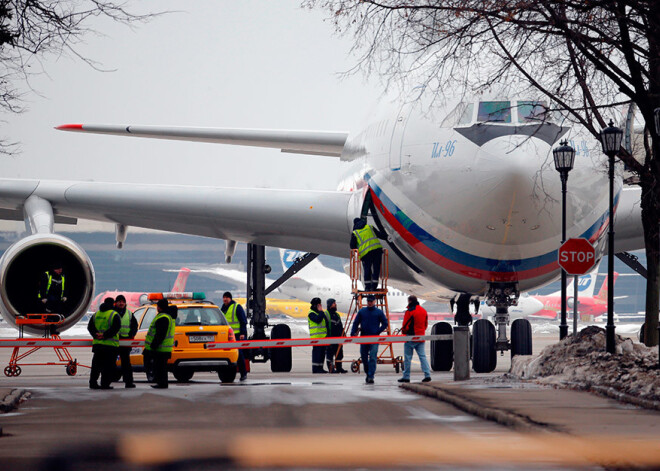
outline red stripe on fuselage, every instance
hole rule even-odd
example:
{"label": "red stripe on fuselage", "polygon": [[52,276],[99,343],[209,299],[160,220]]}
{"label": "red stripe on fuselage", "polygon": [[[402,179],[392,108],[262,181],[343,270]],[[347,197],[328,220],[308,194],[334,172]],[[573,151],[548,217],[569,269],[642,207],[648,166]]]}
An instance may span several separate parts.
{"label": "red stripe on fuselage", "polygon": [[435,252],[419,240],[404,227],[385,206],[375,193],[374,191],[370,189],[373,201],[374,201],[378,210],[398,234],[417,252],[436,264],[450,271],[467,277],[490,281],[502,282],[515,281],[537,277],[559,269],[558,261],[543,266],[518,272],[495,272],[466,266],[445,257]]}

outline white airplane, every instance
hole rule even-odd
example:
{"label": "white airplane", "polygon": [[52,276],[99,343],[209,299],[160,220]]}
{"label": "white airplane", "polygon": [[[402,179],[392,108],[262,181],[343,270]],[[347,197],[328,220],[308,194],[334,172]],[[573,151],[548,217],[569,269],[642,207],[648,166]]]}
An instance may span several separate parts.
{"label": "white airplane", "polygon": [[[561,238],[561,183],[553,164],[552,149],[563,139],[571,139],[578,153],[570,176],[567,206],[567,237],[585,237],[595,245],[598,259],[604,252],[609,219],[607,161],[596,138],[564,125],[559,117],[548,112],[539,97],[518,97],[495,93],[451,102],[443,106],[429,106],[428,93],[419,87],[414,98],[375,116],[357,133],[287,130],[230,129],[127,125],[66,124],[57,128],[71,133],[111,135],[265,147],[282,151],[335,157],[345,172],[335,191],[235,188],[19,179],[0,179],[0,206],[3,217],[25,220],[31,235],[10,246],[0,260],[0,311],[9,324],[31,308],[34,280],[54,257],[63,261],[72,282],[69,294],[75,304],[61,328],[71,326],[85,313],[93,294],[94,274],[90,259],[77,244],[53,232],[53,220],[82,218],[117,223],[119,240],[129,225],[346,257],[354,217],[365,216],[388,234],[391,284],[425,300],[447,300],[461,293],[484,297],[499,308],[494,324],[480,318],[473,327],[473,368],[477,371],[493,371],[497,350],[531,351],[531,338],[513,334],[511,340],[525,344],[512,346],[507,339],[508,309],[523,291],[536,289],[559,277],[557,254]],[[644,248],[638,189],[623,190],[620,167],[615,178],[616,252]],[[112,145],[109,137],[98,137],[99,145]],[[227,163],[218,163],[219,173]]]}

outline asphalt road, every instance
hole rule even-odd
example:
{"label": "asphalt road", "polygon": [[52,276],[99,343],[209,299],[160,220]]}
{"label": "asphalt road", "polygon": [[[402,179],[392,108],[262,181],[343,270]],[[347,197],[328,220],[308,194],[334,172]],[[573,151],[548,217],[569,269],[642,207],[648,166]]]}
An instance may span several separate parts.
{"label": "asphalt road", "polygon": [[[538,469],[568,469],[585,463],[562,459],[548,452],[548,438],[536,439],[534,433],[508,428],[463,411],[446,402],[401,389],[396,381],[400,376],[391,365],[379,365],[375,385],[366,385],[362,374],[311,375],[311,348],[294,349],[293,372],[272,374],[268,364],[253,364],[247,382],[222,385],[215,374],[198,372],[190,383],[179,384],[170,376],[170,389],[152,390],[142,373],[136,373],[137,388],[126,390],[120,382],[113,391],[88,390],[88,370],[81,367],[77,376],[67,377],[62,366],[25,366],[20,377],[0,379],[0,389],[25,388],[32,396],[13,412],[0,415],[0,455],[3,469],[219,469],[280,468],[332,468],[341,467],[373,469],[419,467],[503,469],[519,469],[531,464]],[[515,407],[518,395],[529,397],[533,391],[536,399],[524,402],[528,409],[546,410],[537,406],[553,399],[562,407],[561,393],[529,383],[514,387],[488,382],[508,370],[509,356],[499,357],[496,374],[472,375],[473,380],[462,387],[453,381],[453,373],[433,373],[433,384],[459,386],[458,395],[493,397],[492,390]],[[617,406],[613,401],[599,403],[589,395],[579,397],[595,406],[579,419],[598,421],[604,410]],[[659,416],[640,411],[635,424],[645,419],[655,441],[660,435],[654,426]],[[556,341],[554,335],[535,338],[535,352]],[[91,353],[86,349],[71,349],[80,362],[89,364]],[[52,360],[55,354],[43,350],[33,356],[38,360]],[[413,382],[423,378],[417,363],[413,370]],[[0,352],[0,365],[8,361],[10,351]],[[568,451],[570,443],[559,443],[551,446]],[[346,357],[357,358],[357,350],[350,347]],[[575,426],[570,435],[580,435],[580,428]],[[397,345],[395,355],[403,354],[401,345]],[[570,409],[562,416],[570,420]],[[545,433],[542,426],[535,433]]]}

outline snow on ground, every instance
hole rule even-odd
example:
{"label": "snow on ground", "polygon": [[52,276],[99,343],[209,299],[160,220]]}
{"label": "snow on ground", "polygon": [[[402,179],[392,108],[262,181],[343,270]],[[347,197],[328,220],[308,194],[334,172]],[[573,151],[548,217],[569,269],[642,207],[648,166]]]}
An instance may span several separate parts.
{"label": "snow on ground", "polygon": [[534,379],[543,384],[576,386],[587,389],[597,386],[607,388],[638,398],[651,401],[660,401],[660,370],[658,366],[658,347],[650,348],[626,338],[616,335],[615,354],[610,354],[605,351],[606,338],[604,329],[596,326],[590,326],[581,330],[577,336],[570,336],[560,342],[547,347],[537,356],[517,356],[513,358],[509,375],[522,379]]}

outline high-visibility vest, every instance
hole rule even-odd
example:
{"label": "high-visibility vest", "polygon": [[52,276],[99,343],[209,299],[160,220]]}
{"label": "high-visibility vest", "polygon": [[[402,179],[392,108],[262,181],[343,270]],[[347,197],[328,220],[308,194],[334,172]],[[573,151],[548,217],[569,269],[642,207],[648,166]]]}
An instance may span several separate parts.
{"label": "high-visibility vest", "polygon": [[[51,286],[53,277],[51,273],[49,272],[45,272],[45,273],[48,278],[48,280],[46,288],[46,295],[47,297]],[[64,295],[65,279],[64,275],[61,275],[62,284],[61,287],[60,299],[62,299]],[[42,297],[41,292],[38,293],[38,298],[41,299]]]}
{"label": "high-visibility vest", "polygon": [[[172,351],[174,344],[174,336],[175,322],[168,314],[163,312],[158,314],[153,320],[150,326],[145,339],[145,350],[155,351],[156,352],[169,353]],[[156,331],[155,325],[158,320],[163,317],[167,318],[169,322],[168,329],[165,337],[159,346],[154,349],[151,347]]]}
{"label": "high-visibility vest", "polygon": [[[103,333],[107,331],[112,325],[114,318],[118,313],[113,310],[108,310],[106,311],[97,311],[94,315],[94,324],[97,331]],[[114,347],[119,347],[118,336],[116,333],[114,337],[106,339],[93,339],[93,345],[106,345]]]}
{"label": "high-visibility vest", "polygon": [[366,225],[363,228],[354,230],[353,233],[356,237],[358,245],[358,249],[357,247],[359,258],[361,259],[368,253],[374,250],[381,248],[383,248],[370,225]]}
{"label": "high-visibility vest", "polygon": [[236,335],[240,334],[240,321],[238,317],[236,312],[237,306],[236,302],[232,301],[225,314],[225,318]]}
{"label": "high-visibility vest", "polygon": [[118,335],[122,338],[129,338],[131,322],[133,315],[133,313],[127,308],[123,316],[120,315],[121,321],[121,328]]}
{"label": "high-visibility vest", "polygon": [[311,309],[309,310],[308,316],[308,323],[310,335],[310,338],[325,338],[327,335],[326,324],[323,320],[318,323],[314,322],[309,316],[312,313],[317,314],[317,312]]}

